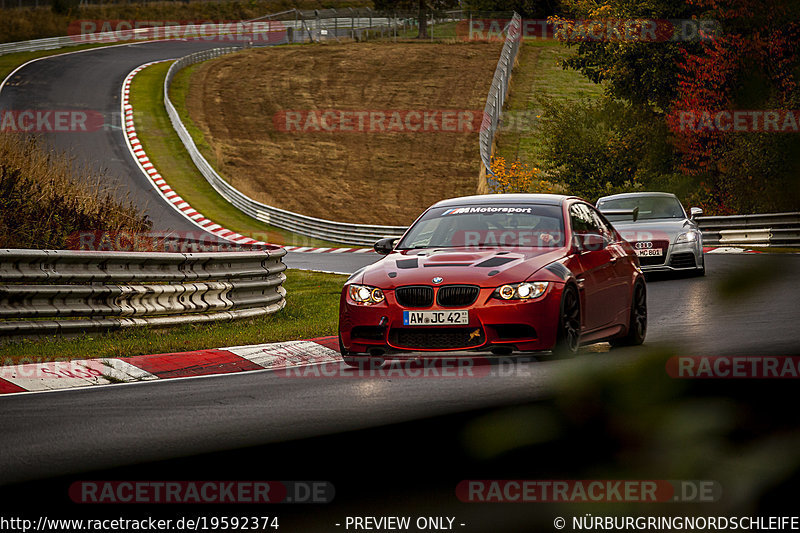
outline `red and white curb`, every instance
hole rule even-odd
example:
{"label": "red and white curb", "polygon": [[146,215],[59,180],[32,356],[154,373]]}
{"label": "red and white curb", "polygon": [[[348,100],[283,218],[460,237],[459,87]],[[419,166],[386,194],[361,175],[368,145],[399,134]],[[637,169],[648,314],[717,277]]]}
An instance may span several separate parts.
{"label": "red and white curb", "polygon": [[[131,71],[124,80],[120,99],[126,144],[133,157],[140,169],[158,193],[171,205],[191,222],[204,230],[228,241],[244,245],[260,245],[271,244],[247,237],[225,228],[207,218],[197,211],[173,190],[157,170],[145,152],[136,132],[134,120],[134,111],[130,101],[130,89],[133,78],[142,70],[154,64],[169,60],[164,60],[145,63]],[[369,248],[338,248],[283,246],[287,251],[294,252],[317,253],[366,253],[374,251]]]}
{"label": "red and white curb", "polygon": [[342,248],[306,247],[286,246],[282,247],[291,252],[314,253],[367,253],[374,252],[373,248]]}
{"label": "red and white curb", "polygon": [[22,363],[17,365],[0,367],[0,394],[47,391],[116,383],[126,383],[176,378],[182,378],[258,370],[279,370],[342,361],[338,349],[338,337],[325,337],[316,339],[165,354],[135,356],[126,358],[108,358],[36,363]]}
{"label": "red and white curb", "polygon": [[749,253],[753,254],[758,253],[764,253],[756,250],[734,247],[704,247],[702,251],[706,254],[728,254]]}

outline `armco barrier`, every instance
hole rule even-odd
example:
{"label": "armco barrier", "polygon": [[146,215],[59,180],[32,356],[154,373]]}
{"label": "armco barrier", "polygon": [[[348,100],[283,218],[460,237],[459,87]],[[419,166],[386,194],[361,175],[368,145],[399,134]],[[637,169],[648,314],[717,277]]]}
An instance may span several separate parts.
{"label": "armco barrier", "polygon": [[[48,50],[93,43],[105,43],[142,42],[187,36],[194,38],[208,40],[216,38],[223,40],[230,38],[241,42],[256,41],[262,38],[264,32],[284,32],[281,42],[293,42],[318,41],[321,37],[336,38],[340,35],[360,38],[364,31],[397,28],[400,24],[399,19],[373,12],[367,8],[365,12],[351,9],[337,17],[335,10],[321,10],[334,12],[334,14],[324,13],[321,18],[320,12],[292,10],[266,15],[257,19],[234,22],[149,27],[123,30],[71,35],[0,44],[0,55],[21,52]],[[248,35],[259,36],[254,39],[247,39]]]}
{"label": "armco barrier", "polygon": [[[484,111],[479,140],[480,155],[483,165],[481,177],[486,173],[491,177],[491,160],[495,135],[499,124],[508,91],[508,87],[512,71],[519,49],[521,38],[521,26],[522,20],[519,14],[515,13],[505,29],[506,37],[491,85]],[[482,189],[485,185],[485,179],[480,179],[479,192],[488,192]]]}
{"label": "armco barrier", "polygon": [[697,221],[703,235],[703,241],[705,245],[714,246],[747,246],[780,247],[795,247],[800,246],[800,213],[789,213],[698,217]]}
{"label": "armco barrier", "polygon": [[286,251],[278,246],[263,250],[239,252],[191,253],[97,252],[34,250],[0,250],[0,336],[33,336],[103,331],[134,326],[162,326],[258,316],[276,312],[285,306],[285,264],[281,261]]}
{"label": "armco barrier", "polygon": [[238,48],[219,48],[187,55],[173,63],[167,73],[164,84],[164,104],[174,128],[199,171],[220,195],[244,213],[264,223],[310,237],[341,243],[363,245],[371,245],[377,240],[384,237],[400,237],[405,231],[406,227],[398,226],[364,225],[339,222],[321,219],[295,213],[267,205],[256,201],[243,194],[223,179],[200,153],[194,141],[181,121],[177,112],[169,97],[170,84],[176,73],[189,65],[224,55],[239,50]]}
{"label": "armco barrier", "polygon": [[[240,28],[232,28],[233,24],[198,24],[190,25],[132,29],[128,30],[103,32],[72,35],[0,44],[0,55],[21,52],[48,50],[81,45],[99,43],[107,44],[129,42],[145,42],[151,40],[162,40],[169,37],[168,33],[176,33],[182,35],[197,35],[199,39],[225,38],[225,36],[239,36],[236,40],[248,42],[247,35],[251,35],[254,31],[244,31]],[[284,35],[283,43],[287,41]],[[281,23],[284,27],[286,23]]]}

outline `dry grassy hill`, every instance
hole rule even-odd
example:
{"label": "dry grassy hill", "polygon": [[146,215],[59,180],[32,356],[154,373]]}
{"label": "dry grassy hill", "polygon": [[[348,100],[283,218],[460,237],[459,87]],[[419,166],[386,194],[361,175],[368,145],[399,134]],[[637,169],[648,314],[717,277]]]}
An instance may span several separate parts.
{"label": "dry grassy hill", "polygon": [[268,204],[317,217],[353,222],[380,224],[409,224],[425,207],[442,198],[475,193],[479,168],[478,137],[481,115],[500,51],[500,44],[355,43],[338,45],[281,47],[253,50],[201,64],[192,75],[186,104],[189,114],[211,147],[212,165],[245,194]]}

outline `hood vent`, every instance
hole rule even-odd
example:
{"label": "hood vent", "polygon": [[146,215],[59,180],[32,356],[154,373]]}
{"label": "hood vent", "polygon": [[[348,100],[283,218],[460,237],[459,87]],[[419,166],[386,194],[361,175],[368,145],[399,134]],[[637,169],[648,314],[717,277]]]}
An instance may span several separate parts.
{"label": "hood vent", "polygon": [[498,267],[504,265],[515,260],[515,258],[511,257],[492,257],[474,266],[479,267],[489,268]]}
{"label": "hood vent", "polygon": [[418,258],[413,258],[411,259],[405,259],[396,261],[397,268],[402,269],[411,269],[418,268]]}

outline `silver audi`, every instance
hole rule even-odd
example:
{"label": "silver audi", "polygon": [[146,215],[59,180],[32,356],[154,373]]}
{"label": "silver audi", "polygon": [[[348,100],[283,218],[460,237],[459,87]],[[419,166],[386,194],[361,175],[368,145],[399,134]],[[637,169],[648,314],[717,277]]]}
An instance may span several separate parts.
{"label": "silver audi", "polygon": [[627,240],[634,246],[643,271],[695,271],[699,276],[705,273],[702,238],[701,232],[694,218],[702,214],[702,209],[692,207],[688,215],[677,197],[673,194],[660,192],[641,192],[612,195],[600,198],[597,203],[597,207],[621,234]]}

